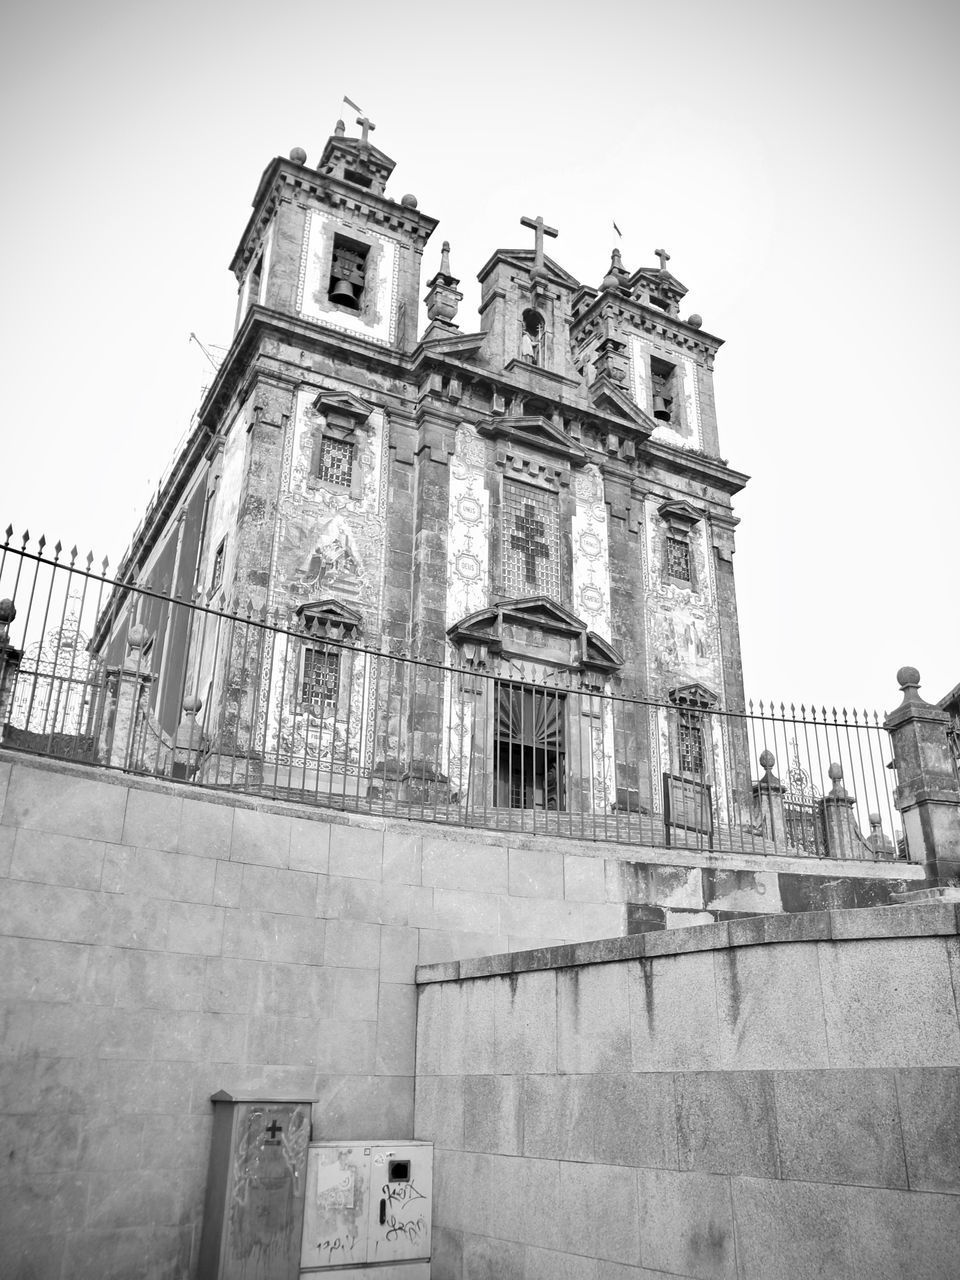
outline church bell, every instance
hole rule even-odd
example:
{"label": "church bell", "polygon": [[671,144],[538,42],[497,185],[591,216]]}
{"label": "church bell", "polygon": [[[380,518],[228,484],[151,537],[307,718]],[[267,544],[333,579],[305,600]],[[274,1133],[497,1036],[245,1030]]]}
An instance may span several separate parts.
{"label": "church bell", "polygon": [[338,279],[330,293],[331,300],[338,304],[355,310],[360,309],[354,286],[344,279]]}
{"label": "church bell", "polygon": [[672,399],[658,395],[654,395],[654,410],[653,415],[655,419],[666,422],[672,421]]}

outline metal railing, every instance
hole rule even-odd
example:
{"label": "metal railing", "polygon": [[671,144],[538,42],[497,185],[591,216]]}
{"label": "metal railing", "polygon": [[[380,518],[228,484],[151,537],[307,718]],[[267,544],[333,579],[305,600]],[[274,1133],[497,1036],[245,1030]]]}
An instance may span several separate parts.
{"label": "metal railing", "polygon": [[548,683],[532,680],[521,662],[488,671],[476,654],[443,664],[353,643],[342,620],[300,620],[252,608],[229,610],[223,598],[180,600],[150,586],[111,578],[108,563],[24,536],[16,546],[9,528],[0,555],[0,616],[0,740],[6,747],[214,787],[362,812],[472,827],[701,850],[863,859],[895,859],[907,856],[896,813],[890,740],[876,713],[762,703],[742,711],[723,710],[698,695],[667,703],[619,695],[599,679],[590,686],[577,671],[557,670]]}

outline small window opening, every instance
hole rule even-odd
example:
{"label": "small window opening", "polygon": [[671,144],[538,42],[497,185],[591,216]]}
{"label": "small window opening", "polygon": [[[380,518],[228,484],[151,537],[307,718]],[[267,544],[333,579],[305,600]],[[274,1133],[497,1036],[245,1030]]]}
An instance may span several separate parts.
{"label": "small window opening", "polygon": [[680,772],[700,776],[704,775],[705,761],[703,734],[699,717],[694,714],[681,712],[678,728],[678,751]]}
{"label": "small window opening", "polygon": [[344,169],[343,177],[346,182],[366,188],[372,187],[372,178],[357,171],[349,169]]}
{"label": "small window opening", "polygon": [[535,310],[525,310],[522,317],[523,327],[521,335],[521,358],[525,361],[539,367],[543,367],[545,324],[543,316]]}
{"label": "small window opening", "polygon": [[669,576],[675,579],[689,583],[691,582],[690,545],[686,538],[668,535],[666,540],[667,560],[667,571]]}
{"label": "small window opening", "polygon": [[211,581],[211,590],[214,590],[221,585],[224,570],[226,539],[225,537],[218,546],[214,556]]}
{"label": "small window opening", "polygon": [[669,312],[670,306],[668,300],[659,296],[649,295],[649,301],[650,305],[659,309],[665,312]]}
{"label": "small window opening", "polygon": [[366,262],[370,247],[353,241],[337,234],[334,239],[328,298],[337,305],[355,311],[360,310],[363,299],[366,270]]}
{"label": "small window opening", "polygon": [[320,444],[317,466],[317,478],[339,488],[351,489],[354,454],[354,445],[351,441],[341,440],[325,435]]}
{"label": "small window opening", "polygon": [[303,672],[301,684],[301,702],[316,709],[321,715],[335,708],[339,689],[340,663],[340,651],[322,648],[312,647],[304,649],[303,658]]}
{"label": "small window opening", "polygon": [[652,355],[650,360],[653,404],[653,418],[670,424],[675,421],[674,405],[675,401],[676,366]]}

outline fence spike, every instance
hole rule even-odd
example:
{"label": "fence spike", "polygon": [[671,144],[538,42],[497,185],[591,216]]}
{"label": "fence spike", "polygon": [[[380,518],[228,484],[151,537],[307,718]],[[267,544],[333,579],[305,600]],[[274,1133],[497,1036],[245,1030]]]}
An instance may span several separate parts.
{"label": "fence spike", "polygon": [[38,549],[41,557],[46,545],[46,539],[44,534],[41,534],[38,540]]}
{"label": "fence spike", "polygon": [[29,530],[27,528],[22,535],[22,546],[24,550],[29,542],[30,538]]}
{"label": "fence spike", "polygon": [[103,560],[101,565],[103,574],[105,575],[108,567],[109,563],[108,557],[104,556]]}
{"label": "fence spike", "polygon": [[59,557],[62,551],[62,544],[59,538],[54,547],[55,560],[59,560]]}
{"label": "fence spike", "polygon": [[89,550],[86,559],[86,563],[88,571],[91,567],[94,560],[94,556],[91,549]]}
{"label": "fence spike", "polygon": [[71,559],[70,560],[71,567],[75,564],[78,554],[79,554],[77,546],[76,547],[75,543],[71,550],[70,555]]}
{"label": "fence spike", "polygon": [[14,530],[12,524],[8,524],[8,525],[5,531],[5,545],[9,543],[10,538],[14,535]]}

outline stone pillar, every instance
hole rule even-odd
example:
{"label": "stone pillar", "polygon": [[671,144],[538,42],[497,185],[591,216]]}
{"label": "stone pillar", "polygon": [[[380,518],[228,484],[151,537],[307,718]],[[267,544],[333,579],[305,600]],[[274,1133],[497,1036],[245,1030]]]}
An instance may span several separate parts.
{"label": "stone pillar", "polygon": [[948,741],[949,715],[923,700],[918,692],[920,677],[916,668],[904,667],[897,672],[897,679],[904,696],[901,705],[886,718],[884,726],[891,735],[897,781],[895,802],[902,818],[909,860],[926,865],[929,882],[934,886],[960,883],[960,791]]}
{"label": "stone pillar", "polygon": [[9,643],[9,626],[16,616],[16,610],[12,599],[0,600],[0,743],[6,736],[12,709],[13,697],[23,652]]}
{"label": "stone pillar", "polygon": [[828,856],[839,859],[864,859],[871,852],[862,837],[858,827],[855,812],[856,797],[850,797],[842,784],[843,774],[842,765],[832,762],[828,769],[828,776],[833,784],[831,791],[820,801]]}
{"label": "stone pillar", "polygon": [[201,758],[206,749],[206,740],[202,729],[197,723],[197,716],[202,707],[202,699],[188,694],[183,700],[182,705],[184,715],[174,737],[172,752],[170,773],[173,778],[189,781],[194,778],[199,768]]}
{"label": "stone pillar", "polygon": [[121,667],[107,668],[107,682],[110,707],[102,728],[98,754],[101,762],[113,767],[134,768],[138,762],[138,748],[137,733],[142,717],[144,693],[155,677],[145,665],[141,650],[147,638],[146,628],[138,623],[129,628],[127,639],[127,654]]}
{"label": "stone pillar", "polygon": [[764,750],[759,757],[760,766],[765,770],[760,780],[752,784],[753,810],[762,825],[762,834],[764,839],[772,840],[779,852],[786,852],[787,842],[787,832],[784,809],[784,795],[786,788],[772,771],[776,761],[775,756],[768,750]]}

